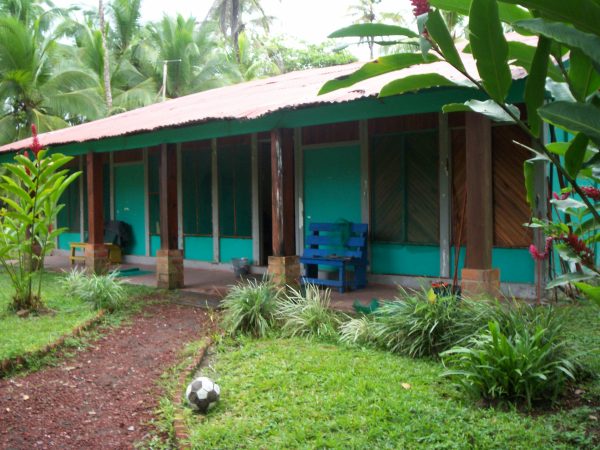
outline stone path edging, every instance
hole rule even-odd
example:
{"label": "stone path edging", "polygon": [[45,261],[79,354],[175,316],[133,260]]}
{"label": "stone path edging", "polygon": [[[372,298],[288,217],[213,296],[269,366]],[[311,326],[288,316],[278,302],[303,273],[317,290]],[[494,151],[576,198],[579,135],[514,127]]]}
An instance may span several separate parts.
{"label": "stone path edging", "polygon": [[[189,450],[191,447],[183,442],[189,439],[189,435],[186,428],[183,416],[183,400],[187,386],[186,383],[187,376],[191,373],[195,372],[202,362],[207,350],[212,344],[212,339],[209,337],[204,345],[199,350],[197,354],[190,364],[183,370],[181,372],[178,379],[178,390],[174,399],[172,400],[175,408],[173,423],[176,447],[180,450]],[[200,420],[204,420],[204,416],[200,414]]]}
{"label": "stone path edging", "polygon": [[89,319],[82,324],[76,327],[70,332],[59,337],[57,340],[46,345],[41,349],[10,358],[0,361],[0,378],[4,377],[11,369],[21,366],[25,367],[27,366],[26,359],[35,357],[39,358],[47,355],[51,352],[61,347],[67,339],[77,337],[87,330],[101,321],[107,313],[102,309],[97,312],[95,316]]}

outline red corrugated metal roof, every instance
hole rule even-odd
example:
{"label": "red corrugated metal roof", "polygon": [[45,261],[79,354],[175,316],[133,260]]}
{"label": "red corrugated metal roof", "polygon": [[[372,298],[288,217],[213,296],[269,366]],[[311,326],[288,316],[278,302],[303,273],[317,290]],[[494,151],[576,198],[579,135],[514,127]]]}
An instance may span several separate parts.
{"label": "red corrugated metal roof", "polygon": [[[461,74],[444,62],[417,66],[387,74],[358,83],[350,87],[319,96],[318,92],[325,82],[334,78],[349,74],[361,67],[363,63],[356,63],[347,65],[294,72],[274,77],[224,87],[198,93],[141,108],[84,124],[41,134],[39,138],[41,145],[45,147],[73,143],[79,143],[120,136],[136,134],[161,129],[221,120],[233,120],[254,119],[278,111],[322,104],[347,102],[362,98],[377,96],[382,86],[394,79],[404,76],[425,73],[437,73],[455,81],[462,82],[467,81]],[[31,146],[31,137],[23,140],[0,147],[0,153],[23,149]],[[470,55],[464,55],[465,66],[470,74],[477,74],[475,63]],[[514,79],[523,78],[527,73],[520,68],[513,66],[512,70]],[[524,38],[519,35],[519,40],[535,45],[536,38]]]}

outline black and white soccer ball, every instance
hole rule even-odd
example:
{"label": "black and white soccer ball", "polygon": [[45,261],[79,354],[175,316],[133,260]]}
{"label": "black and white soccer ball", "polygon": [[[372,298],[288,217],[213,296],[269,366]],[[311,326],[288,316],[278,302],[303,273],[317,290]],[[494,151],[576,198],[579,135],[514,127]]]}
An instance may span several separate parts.
{"label": "black and white soccer ball", "polygon": [[186,390],[185,397],[192,408],[201,412],[206,413],[210,405],[217,402],[220,396],[220,386],[207,377],[198,377],[189,384]]}

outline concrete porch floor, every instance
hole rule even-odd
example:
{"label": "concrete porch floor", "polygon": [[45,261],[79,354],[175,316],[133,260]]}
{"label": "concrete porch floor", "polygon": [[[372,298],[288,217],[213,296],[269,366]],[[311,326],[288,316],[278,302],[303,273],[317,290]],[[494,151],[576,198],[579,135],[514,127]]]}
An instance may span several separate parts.
{"label": "concrete porch floor", "polygon": [[[230,286],[234,285],[240,281],[231,270],[186,268],[184,270],[184,277],[185,287],[181,291],[200,301],[207,300],[214,302],[222,299],[227,293]],[[358,299],[362,304],[367,305],[374,299],[392,299],[397,295],[398,289],[392,285],[370,284],[364,289],[340,293],[336,291],[331,291],[331,305],[334,309],[347,312],[353,312],[352,303]],[[156,275],[154,266],[126,263],[113,267],[126,271],[138,268],[142,272],[150,272],[139,275],[125,276],[124,278],[129,284],[156,287]],[[54,271],[69,271],[71,266],[67,255],[54,255],[46,258],[46,269]],[[249,277],[261,278],[257,274]]]}

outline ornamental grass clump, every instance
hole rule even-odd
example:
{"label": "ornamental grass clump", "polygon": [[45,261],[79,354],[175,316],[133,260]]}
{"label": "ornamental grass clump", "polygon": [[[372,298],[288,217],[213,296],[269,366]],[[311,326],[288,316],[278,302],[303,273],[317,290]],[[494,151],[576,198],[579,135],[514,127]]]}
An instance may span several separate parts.
{"label": "ornamental grass clump", "polygon": [[312,338],[332,339],[336,337],[341,322],[339,317],[330,308],[330,293],[329,288],[321,292],[317,286],[310,284],[305,284],[302,291],[289,287],[287,292],[278,302],[276,313],[277,320],[281,323],[281,330],[283,335],[291,337],[298,336]]}
{"label": "ornamental grass clump", "polygon": [[529,409],[537,401],[547,400],[554,401],[564,390],[567,383],[576,379],[578,365],[568,347],[568,343],[562,333],[562,317],[551,308],[536,308],[526,305],[504,307],[498,314],[498,318],[490,321],[485,329],[469,340],[468,345],[455,347],[441,354],[447,369],[443,375],[451,378],[456,384],[475,397],[492,402],[505,402],[525,405]]}
{"label": "ornamental grass clump", "polygon": [[271,281],[265,280],[261,282],[254,280],[248,280],[244,282],[231,287],[222,304],[225,311],[222,324],[225,330],[230,334],[234,334],[238,333],[251,335],[255,337],[264,337],[273,326],[275,319],[274,315],[276,306],[276,301],[279,294],[279,290]]}
{"label": "ornamental grass clump", "polygon": [[360,317],[352,318],[340,325],[339,330],[339,342],[348,345],[355,345],[366,346],[375,344],[376,340],[373,331],[373,324],[374,322],[370,315],[361,315]]}
{"label": "ornamental grass clump", "polygon": [[460,315],[461,302],[458,297],[453,295],[437,296],[432,290],[419,292],[410,294],[401,288],[401,295],[399,299],[384,303],[373,315],[372,334],[377,343],[390,351],[407,355],[413,357],[435,356],[440,352],[447,349],[453,344],[451,331],[454,321]]}
{"label": "ornamental grass clump", "polygon": [[123,308],[126,292],[122,281],[117,279],[119,274],[116,270],[106,275],[88,274],[82,270],[74,269],[62,280],[62,284],[67,293],[76,297],[90,304],[96,309],[102,309],[113,312]]}

